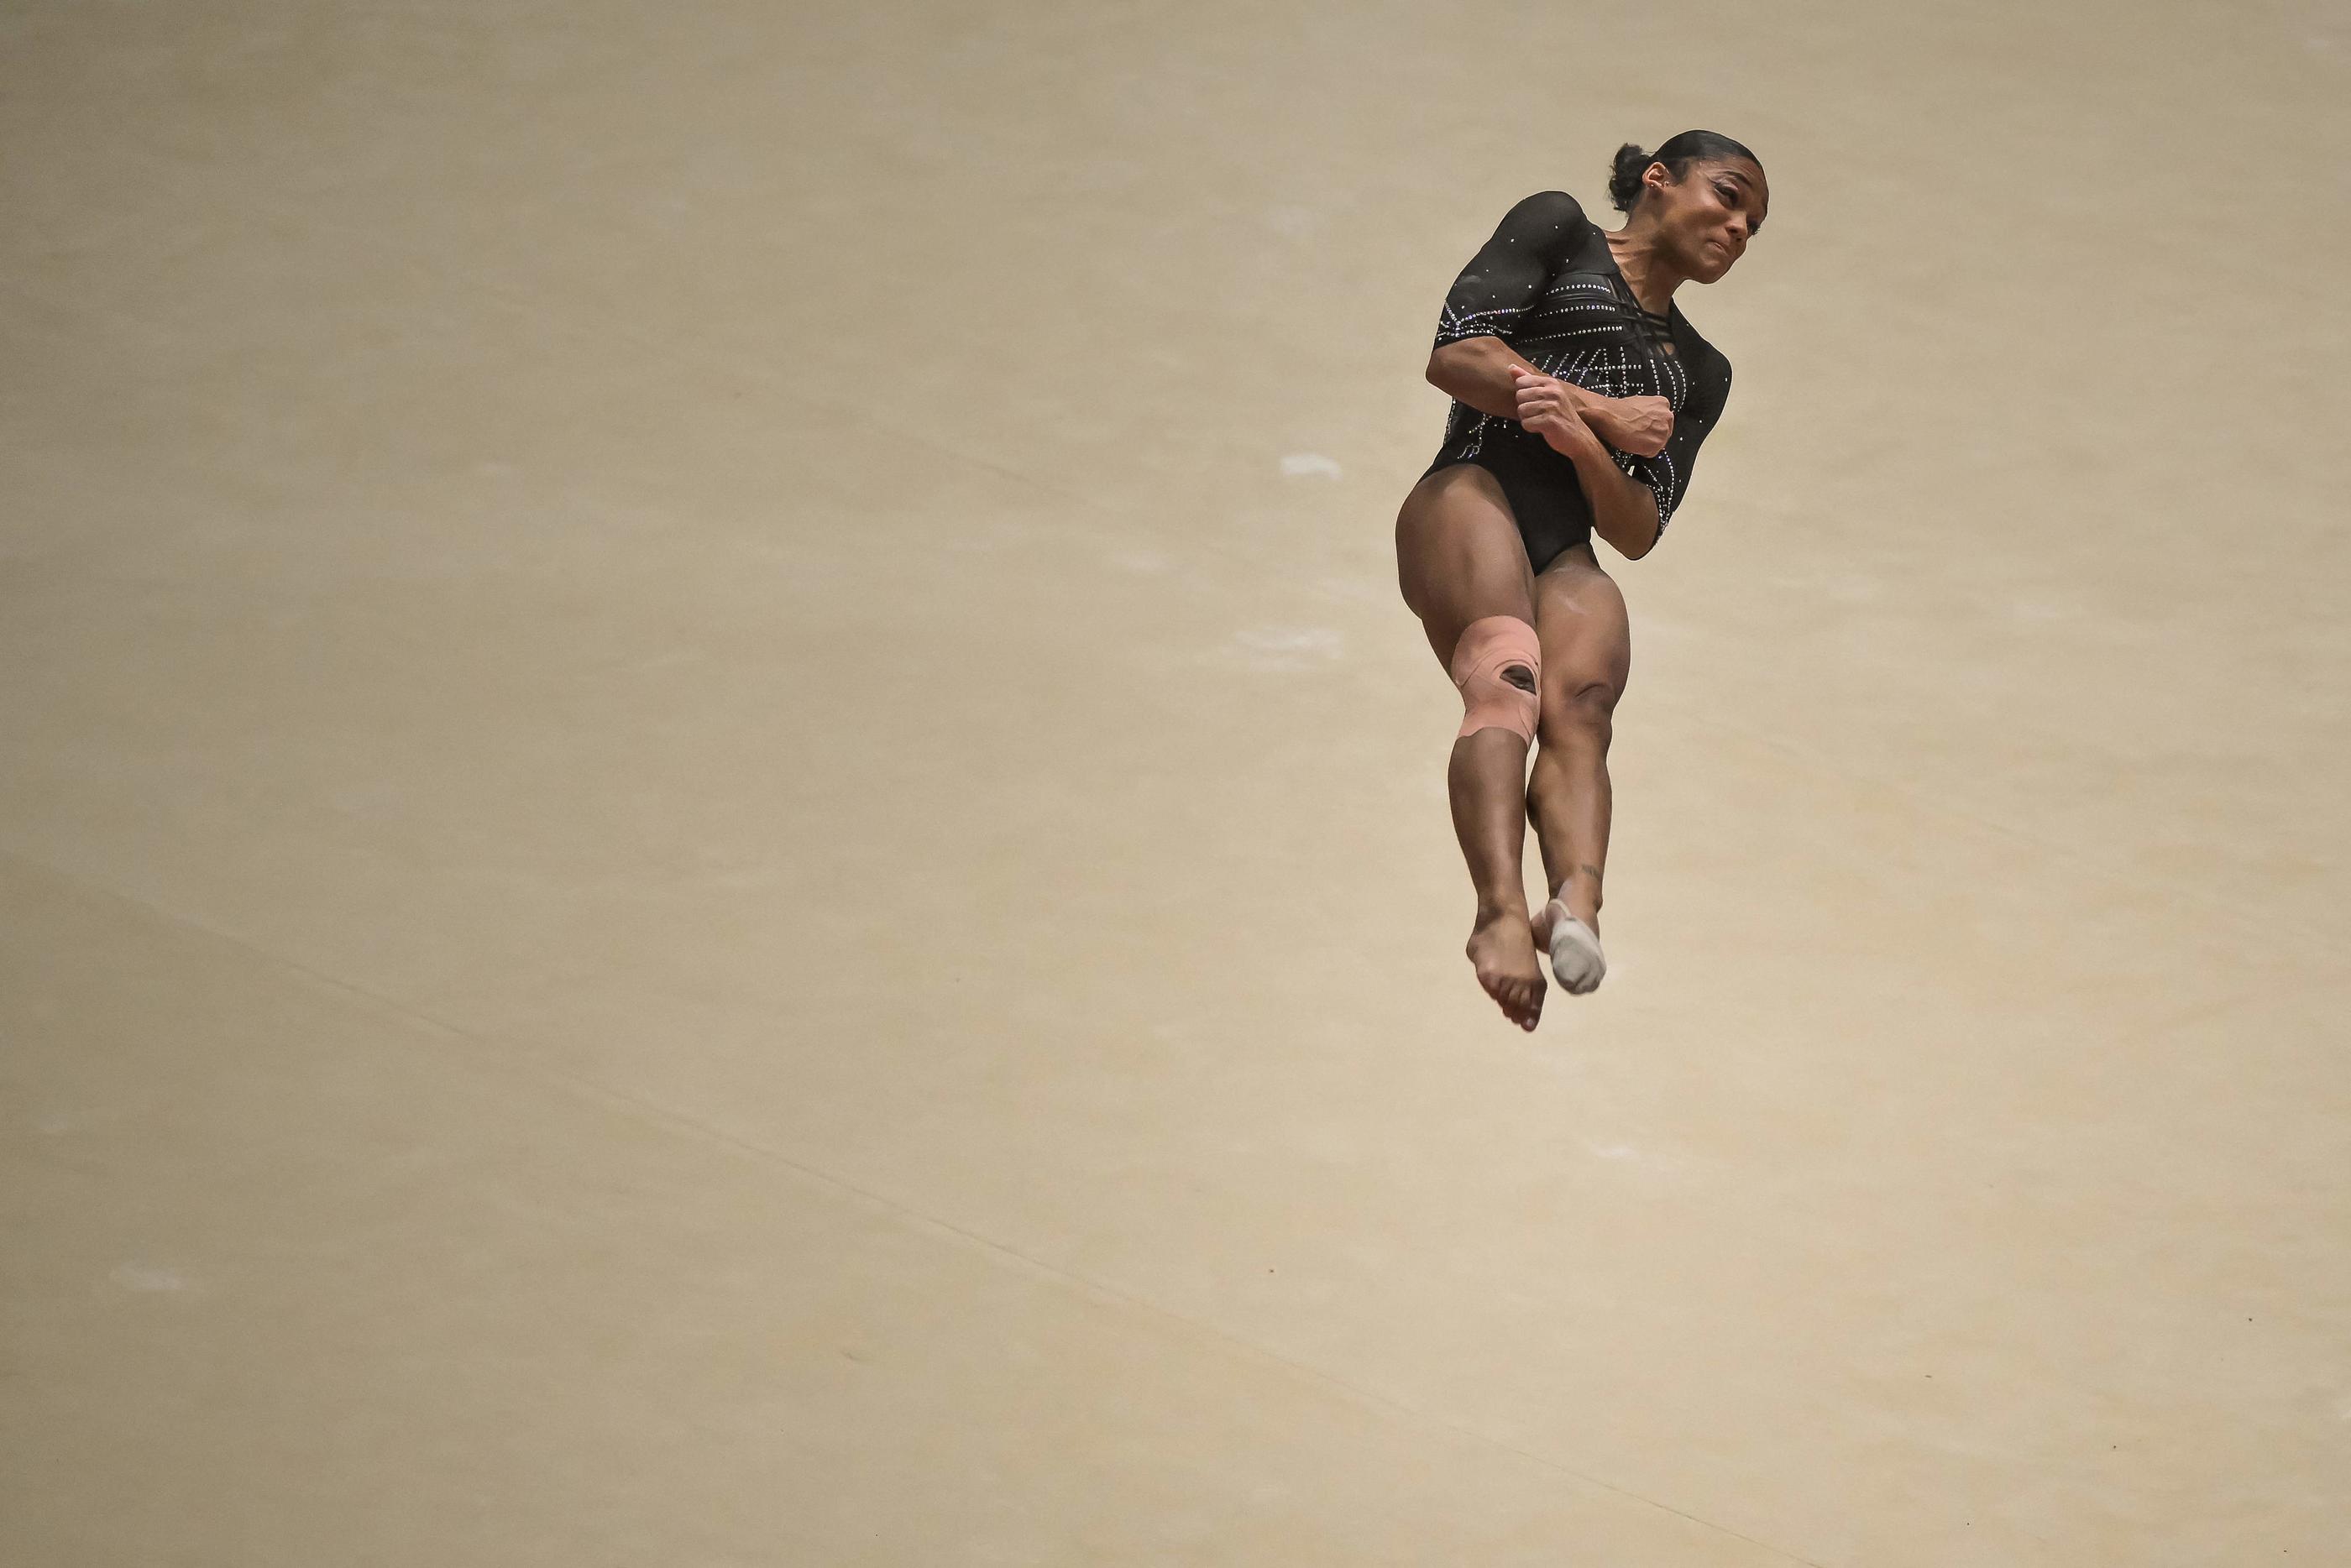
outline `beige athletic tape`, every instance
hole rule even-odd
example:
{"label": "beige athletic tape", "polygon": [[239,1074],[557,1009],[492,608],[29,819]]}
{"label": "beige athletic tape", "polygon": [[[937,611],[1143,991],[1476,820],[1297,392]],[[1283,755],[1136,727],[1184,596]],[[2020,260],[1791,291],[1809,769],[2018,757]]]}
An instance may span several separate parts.
{"label": "beige athletic tape", "polygon": [[1541,647],[1534,627],[1514,617],[1497,616],[1473,621],[1460,636],[1451,663],[1450,673],[1465,701],[1466,716],[1457,739],[1492,726],[1510,729],[1531,744],[1536,735],[1539,709],[1538,691],[1524,689],[1504,677],[1504,671],[1522,668],[1531,685],[1540,689]]}

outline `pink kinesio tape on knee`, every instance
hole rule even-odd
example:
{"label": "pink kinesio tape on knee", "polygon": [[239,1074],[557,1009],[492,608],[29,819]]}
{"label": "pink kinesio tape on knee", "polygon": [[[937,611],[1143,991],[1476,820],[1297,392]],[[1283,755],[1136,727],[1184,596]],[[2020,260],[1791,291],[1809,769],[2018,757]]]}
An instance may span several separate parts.
{"label": "pink kinesio tape on knee", "polygon": [[[1451,677],[1462,694],[1467,717],[1456,738],[1465,737],[1479,730],[1497,727],[1510,730],[1531,744],[1537,732],[1541,648],[1533,626],[1517,617],[1497,616],[1474,620],[1460,636],[1450,664]],[[1525,689],[1506,677],[1505,672],[1523,670],[1528,685]]]}

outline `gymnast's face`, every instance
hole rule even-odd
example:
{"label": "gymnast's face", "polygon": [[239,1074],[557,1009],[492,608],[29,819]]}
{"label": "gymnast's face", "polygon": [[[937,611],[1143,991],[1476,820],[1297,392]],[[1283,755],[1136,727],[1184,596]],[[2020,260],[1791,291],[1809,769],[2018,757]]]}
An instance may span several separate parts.
{"label": "gymnast's face", "polygon": [[1717,281],[1731,268],[1762,224],[1769,204],[1768,186],[1761,166],[1747,159],[1691,161],[1680,182],[1672,182],[1664,164],[1653,163],[1644,174],[1650,202],[1656,206],[1657,236],[1688,278],[1703,285]]}

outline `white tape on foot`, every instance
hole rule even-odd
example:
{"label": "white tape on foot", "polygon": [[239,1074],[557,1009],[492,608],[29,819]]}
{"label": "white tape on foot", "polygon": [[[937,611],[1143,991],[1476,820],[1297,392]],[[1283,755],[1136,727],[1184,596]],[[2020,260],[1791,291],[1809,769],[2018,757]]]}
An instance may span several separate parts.
{"label": "white tape on foot", "polygon": [[1584,995],[1594,990],[1604,977],[1607,963],[1596,935],[1558,900],[1551,902],[1550,955],[1553,974],[1560,986],[1571,994]]}

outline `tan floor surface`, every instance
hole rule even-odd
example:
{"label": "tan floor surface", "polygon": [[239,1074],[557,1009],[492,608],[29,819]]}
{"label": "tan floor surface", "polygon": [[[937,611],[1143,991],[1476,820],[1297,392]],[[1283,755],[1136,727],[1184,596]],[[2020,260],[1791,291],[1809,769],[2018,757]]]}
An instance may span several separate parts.
{"label": "tan floor surface", "polygon": [[[0,11],[0,1561],[12,1564],[2201,1564],[2351,1563],[2351,1135],[2346,472],[2351,18],[2339,5],[1552,7],[26,4]],[[1394,595],[1388,525],[1443,413],[1416,373],[1445,285],[1508,203],[1552,186],[1598,204],[1607,152],[1695,123],[1749,140],[1774,179],[1770,228],[1728,282],[1681,302],[1738,367],[1730,410],[1661,550],[1625,566],[1635,670],[1618,723],[1608,986],[1520,1037],[1492,1016],[1458,956],[1469,906],[1443,808],[1453,696]]]}

